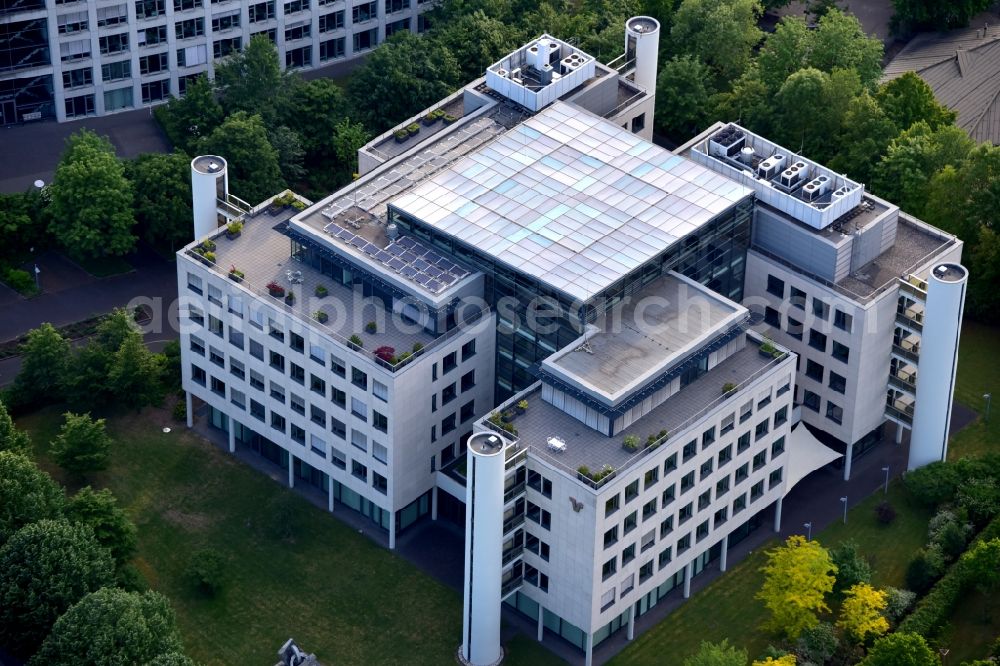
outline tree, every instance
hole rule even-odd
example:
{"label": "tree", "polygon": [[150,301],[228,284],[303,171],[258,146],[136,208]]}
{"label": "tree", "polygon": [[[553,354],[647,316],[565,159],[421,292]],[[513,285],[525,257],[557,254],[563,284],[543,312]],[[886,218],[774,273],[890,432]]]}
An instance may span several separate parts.
{"label": "tree", "polygon": [[763,11],[758,0],[683,0],[675,14],[670,36],[676,54],[686,54],[694,56],[709,66],[719,81],[728,81],[739,77],[750,61],[752,49],[760,42],[763,34],[757,26],[757,21]]}
{"label": "tree", "polygon": [[443,45],[431,40],[424,40],[408,31],[402,31],[394,34],[369,56],[364,65],[355,71],[348,88],[348,96],[359,118],[373,131],[381,132],[439,101],[460,84],[461,76],[457,60]]}
{"label": "tree", "polygon": [[24,526],[39,520],[58,517],[63,509],[64,498],[62,489],[47,473],[39,469],[33,462],[23,455],[10,451],[0,451],[0,546],[6,543],[14,533]]}
{"label": "tree", "polygon": [[876,93],[879,104],[889,119],[901,130],[908,129],[917,122],[924,121],[934,130],[953,123],[958,116],[955,112],[938,103],[930,86],[914,72],[907,72],[881,85]]}
{"label": "tree", "polygon": [[927,205],[928,185],[933,175],[948,165],[958,166],[965,160],[974,143],[964,131],[957,127],[948,125],[933,131],[925,121],[919,121],[902,133],[890,143],[888,150],[876,167],[873,180],[873,189],[880,195],[895,203],[905,210],[921,218]]}
{"label": "tree", "polygon": [[836,136],[853,101],[861,92],[861,84],[854,70],[836,70],[831,74],[810,67],[793,73],[780,88],[775,98],[776,106],[773,134],[777,142],[795,150],[799,146],[801,152],[823,164],[836,152]]}
{"label": "tree", "polygon": [[39,651],[29,662],[29,666],[116,666],[120,664],[146,664],[164,655],[181,653],[182,645],[177,629],[175,616],[166,597],[154,591],[138,593],[107,587],[90,593],[72,606],[55,623]]}
{"label": "tree", "polygon": [[452,53],[458,63],[462,80],[473,80],[482,76],[489,66],[515,49],[520,44],[521,36],[513,25],[487,15],[483,10],[479,9],[469,14],[463,15],[450,22],[442,24],[442,28],[433,33],[434,38]]}
{"label": "tree", "polygon": [[861,95],[851,100],[843,119],[842,125],[838,135],[836,153],[829,161],[829,167],[837,172],[844,173],[858,182],[870,183],[878,160],[886,152],[890,143],[899,133],[899,129],[892,120],[888,118],[878,103],[866,90]]}
{"label": "tree", "polygon": [[33,188],[30,192],[21,193],[0,194],[0,236],[5,240],[0,247],[0,265],[15,265],[24,260],[31,248],[39,250],[50,245],[49,236],[46,230],[45,210],[48,202],[48,187],[38,192]]}
{"label": "tree", "polygon": [[173,250],[192,240],[192,224],[190,211],[192,205],[190,159],[185,153],[175,152],[170,154],[144,153],[130,163],[129,176],[134,186],[134,206],[139,232],[148,243],[157,247]]}
{"label": "tree", "polygon": [[924,638],[918,634],[896,632],[887,635],[877,640],[860,666],[940,666],[940,660],[927,644]]}
{"label": "tree", "polygon": [[795,651],[806,663],[825,664],[836,652],[839,645],[839,640],[833,626],[829,623],[823,622],[809,629],[803,630],[796,643]]}
{"label": "tree", "polygon": [[784,632],[790,640],[796,640],[803,630],[819,625],[818,613],[828,611],[824,598],[826,594],[832,591],[837,570],[826,550],[817,541],[808,541],[798,534],[787,538],[784,546],[769,550],[766,554],[768,562],[762,569],[766,578],[758,596],[772,615],[765,625],[772,630]]}
{"label": "tree", "polygon": [[75,414],[68,412],[64,414],[65,421],[58,436],[52,442],[51,451],[55,460],[63,469],[72,474],[80,475],[107,468],[111,439],[105,432],[105,419],[93,420],[89,414]]}
{"label": "tree", "polygon": [[163,367],[159,357],[148,350],[139,334],[135,332],[123,342],[111,360],[107,381],[111,393],[123,404],[138,410],[147,405],[157,404],[162,400],[163,394],[161,379]]}
{"label": "tree", "polygon": [[848,636],[859,643],[864,643],[871,638],[885,634],[889,629],[889,624],[884,614],[887,605],[885,592],[875,589],[866,583],[860,583],[847,590],[837,625],[843,629]]}
{"label": "tree", "polygon": [[810,66],[831,73],[838,69],[852,70],[857,73],[863,87],[872,89],[882,75],[883,44],[880,39],[866,35],[857,17],[851,14],[846,14],[834,8],[819,19],[818,29],[814,33],[808,61]]}
{"label": "tree", "polygon": [[905,34],[922,29],[935,30],[944,30],[965,27],[975,15],[989,8],[992,0],[955,0],[951,2],[942,2],[938,0],[892,0],[895,11],[890,24],[893,32]]}
{"label": "tree", "polygon": [[284,124],[268,130],[267,134],[269,143],[273,146],[277,153],[280,172],[285,181],[292,183],[300,181],[304,178],[306,172],[304,166],[305,152],[301,139],[297,133]]}
{"label": "tree", "polygon": [[872,573],[869,561],[859,553],[857,543],[851,539],[840,544],[830,551],[830,556],[837,569],[836,582],[834,586],[834,593],[839,596],[844,594],[847,590],[859,584],[870,582]]}
{"label": "tree", "polygon": [[683,666],[746,666],[748,658],[746,650],[729,645],[728,640],[724,639],[721,643],[712,643],[705,641],[701,643],[698,652],[684,660]]}
{"label": "tree", "polygon": [[132,209],[133,198],[132,185],[125,176],[124,168],[109,140],[85,129],[70,136],[57,168],[50,189],[51,193],[49,233],[72,255],[78,257],[95,257],[126,254],[133,249],[136,239],[132,232],[135,222]]}
{"label": "tree", "polygon": [[978,316],[988,321],[996,321],[1000,314],[1000,291],[995,288],[1000,282],[1000,235],[991,228],[982,227],[977,241],[971,252],[970,269],[973,276],[969,289],[969,309]]}
{"label": "tree", "polygon": [[167,104],[159,106],[154,110],[154,116],[163,128],[173,146],[187,153],[193,153],[200,138],[208,134],[221,124],[224,118],[224,113],[209,79],[203,74],[188,83],[183,97],[172,98]]}
{"label": "tree", "polygon": [[231,54],[215,65],[215,82],[222,94],[222,104],[227,112],[241,111],[258,114],[270,120],[274,118],[285,91],[285,84],[290,76],[282,73],[276,46],[264,35],[254,35],[242,51]]}
{"label": "tree", "polygon": [[885,613],[888,619],[891,623],[895,623],[902,619],[913,605],[916,599],[916,594],[909,590],[890,587],[885,588],[886,598],[886,609]]}
{"label": "tree", "polygon": [[118,504],[116,499],[109,489],[94,491],[89,485],[79,491],[68,503],[65,510],[65,516],[69,521],[86,525],[91,528],[98,543],[109,551],[119,568],[135,554],[138,530]]}
{"label": "tree", "polygon": [[222,589],[225,577],[225,557],[215,549],[207,548],[199,550],[192,554],[186,570],[186,575],[197,590],[208,596],[214,596]]}
{"label": "tree", "polygon": [[776,658],[769,656],[761,660],[755,660],[751,666],[795,666],[796,662],[794,655],[786,654],[786,655]]}
{"label": "tree", "polygon": [[71,410],[79,412],[89,411],[105,404],[110,397],[107,384],[108,368],[112,356],[96,341],[92,340],[85,345],[76,349],[71,358],[61,389],[64,398]]}
{"label": "tree", "polygon": [[1000,585],[1000,538],[994,538],[988,541],[979,541],[968,551],[962,556],[961,563],[965,570],[966,579],[973,582],[975,586],[984,597],[984,617],[988,617],[989,603],[995,591]]}
{"label": "tree", "polygon": [[17,429],[4,403],[0,399],[0,451],[8,451],[27,455],[30,449],[30,439],[27,433]]}
{"label": "tree", "polygon": [[760,78],[760,70],[756,63],[752,62],[740,77],[732,85],[732,90],[728,92],[718,93],[712,97],[711,102],[714,117],[725,122],[737,120],[743,127],[766,136],[769,132],[772,121],[773,97],[766,85]]}
{"label": "tree", "polygon": [[27,525],[16,532],[0,550],[0,643],[20,656],[27,656],[34,652],[60,615],[87,594],[113,581],[113,563],[109,552],[99,545],[89,527],[71,524],[67,521],[46,519]]}
{"label": "tree", "polygon": [[269,142],[264,124],[259,115],[250,115],[241,111],[231,115],[217,128],[199,143],[201,153],[219,155],[227,159],[230,191],[252,204],[259,203],[287,188],[281,175],[277,152]]}
{"label": "tree", "polygon": [[49,323],[44,323],[37,328],[29,331],[26,342],[21,349],[22,366],[14,382],[14,391],[20,398],[27,402],[59,400],[61,384],[65,378],[70,350],[69,342]]}
{"label": "tree", "polygon": [[945,563],[940,548],[929,546],[918,551],[907,567],[906,576],[906,585],[920,595],[929,590],[944,571]]}
{"label": "tree", "polygon": [[657,78],[656,94],[658,99],[666,100],[664,104],[657,104],[655,111],[655,121],[658,129],[676,139],[684,139],[703,129],[706,121],[711,89],[711,74],[707,67],[695,58],[688,56],[679,57],[675,56],[664,64]]}
{"label": "tree", "polygon": [[146,666],[196,666],[195,662],[179,651],[165,653],[158,656],[144,665]]}
{"label": "tree", "polygon": [[813,38],[804,20],[800,17],[785,16],[775,25],[775,31],[767,36],[756,59],[760,72],[760,78],[771,91],[777,91],[789,76],[806,65],[812,45]]}

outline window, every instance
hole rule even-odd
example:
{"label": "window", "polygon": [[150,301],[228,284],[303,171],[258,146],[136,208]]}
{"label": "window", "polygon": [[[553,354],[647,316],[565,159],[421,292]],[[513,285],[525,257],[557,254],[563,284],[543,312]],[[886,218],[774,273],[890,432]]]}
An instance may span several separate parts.
{"label": "window", "polygon": [[754,455],[752,462],[753,466],[753,470],[756,471],[765,465],[767,461],[766,458],[766,451],[761,451]]}
{"label": "window", "polygon": [[365,434],[355,429],[351,429],[351,442],[353,446],[367,453],[367,438]]}
{"label": "window", "polygon": [[363,421],[367,421],[367,406],[365,402],[356,397],[352,396],[351,399],[351,414]]}
{"label": "window", "polygon": [[128,19],[127,4],[123,4],[100,7],[97,8],[97,27],[103,27],[112,26],[126,23]]}
{"label": "window", "polygon": [[757,410],[760,410],[770,404],[771,400],[771,392],[770,387],[761,392],[758,397]]}
{"label": "window", "polygon": [[221,14],[213,15],[212,20],[212,28],[213,32],[217,32],[240,27],[240,12],[238,9]]}
{"label": "window", "polygon": [[175,37],[179,40],[192,38],[204,35],[204,17],[198,17],[196,18],[188,19],[181,21],[175,22]]}
{"label": "window", "polygon": [[684,475],[681,480],[680,487],[682,494],[694,487],[695,483],[695,471],[691,471]]}
{"label": "window", "polygon": [[601,601],[601,610],[603,611],[609,608],[614,604],[615,598],[616,588],[611,588],[602,594]]}
{"label": "window", "polygon": [[245,379],[245,368],[244,364],[240,361],[234,358],[230,358],[230,373],[236,377],[240,379]]}
{"label": "window", "polygon": [[623,596],[629,592],[634,588],[634,575],[630,574],[627,578],[624,579],[621,585],[621,596]]}
{"label": "window", "polygon": [[749,463],[745,463],[739,467],[735,475],[735,483],[740,483],[746,480],[749,476]]}
{"label": "window", "polygon": [[345,56],[345,38],[341,37],[321,42],[320,45],[320,61],[326,61]]}
{"label": "window", "polygon": [[327,416],[324,411],[315,405],[310,405],[310,420],[325,429]]}
{"label": "window", "polygon": [[375,397],[384,402],[388,402],[388,387],[377,380],[372,380],[372,392]]}
{"label": "window", "polygon": [[[60,44],[60,59],[64,62],[89,58],[91,54],[89,39],[84,39],[68,42],[64,42]],[[75,100],[81,98],[71,98]],[[66,108],[69,109],[69,104]]]}
{"label": "window", "polygon": [[346,393],[342,390],[338,388],[332,386],[331,393],[331,401],[336,405],[343,409],[346,409]]}
{"label": "window", "polygon": [[[109,63],[102,65],[102,81],[108,82],[131,78],[131,61],[125,60],[123,61]],[[131,88],[127,89],[131,92]]]}
{"label": "window", "polygon": [[846,390],[846,378],[836,373],[831,371],[829,375],[829,388],[839,393],[844,394]]}
{"label": "window", "polygon": [[129,48],[128,33],[119,33],[117,34],[107,35],[99,37],[99,47],[101,55],[107,55],[116,53],[127,52]]}
{"label": "window", "polygon": [[551,514],[546,510],[542,509],[537,505],[528,500],[527,505],[526,517],[546,529],[550,529],[551,523]]}
{"label": "window", "polygon": [[778,438],[772,443],[771,452],[771,456],[772,460],[783,453],[785,448],[785,437],[783,436]]}
{"label": "window", "polygon": [[709,523],[707,520],[700,523],[696,529],[696,542],[700,542],[709,535]]}
{"label": "window", "polygon": [[223,353],[219,350],[213,347],[209,347],[209,353],[210,361],[214,364],[220,367],[225,367],[225,358]]}
{"label": "window", "polygon": [[827,344],[827,336],[824,334],[814,329],[810,329],[809,340],[809,345],[814,348],[819,350],[825,353]]}
{"label": "window", "polygon": [[724,435],[731,431],[735,428],[735,414],[731,414],[724,418],[721,423],[720,436]]}
{"label": "window", "polygon": [[690,548],[691,542],[691,538],[690,533],[681,538],[677,543],[677,554],[679,555],[685,552]]}
{"label": "window", "polygon": [[367,374],[357,368],[352,367],[352,383],[362,389],[367,390]]}
{"label": "window", "polygon": [[362,480],[367,482],[367,467],[356,460],[352,460],[352,475]]}
{"label": "window", "polygon": [[636,555],[635,548],[635,544],[631,544],[624,549],[623,550],[621,558],[622,566],[626,565],[634,559]]}
{"label": "window", "polygon": [[644,490],[647,490],[658,481],[659,475],[659,467],[655,467],[650,469],[644,474],[643,487]]}
{"label": "window", "polygon": [[330,421],[331,423],[331,431],[341,439],[346,441],[347,435],[346,424],[339,420],[335,418],[331,417]]}
{"label": "window", "polygon": [[284,417],[279,414],[275,412],[271,412],[271,427],[283,433],[285,432],[286,421]]}
{"label": "window", "polygon": [[853,316],[838,309],[839,310],[835,310],[834,319],[834,326],[846,332],[851,333],[853,325]]}
{"label": "window", "polygon": [[255,400],[251,399],[250,402],[250,412],[253,417],[263,422],[265,418],[265,409],[263,405]]}
{"label": "window", "polygon": [[235,389],[230,389],[231,402],[241,409],[245,409],[246,401],[246,395],[242,392]]}
{"label": "window", "polygon": [[808,358],[806,361],[806,371],[805,373],[807,377],[821,383],[823,382],[824,374],[824,370],[823,366]]}
{"label": "window", "polygon": [[664,476],[673,471],[677,469],[677,454],[675,453],[667,457],[664,463]]}
{"label": "window", "polygon": [[372,456],[377,460],[383,463],[387,463],[388,454],[387,451],[387,447],[379,443],[372,441]]}
{"label": "window", "polygon": [[462,345],[461,350],[461,359],[463,362],[473,357],[476,353],[476,340],[474,339],[469,341]]}
{"label": "window", "polygon": [[388,426],[388,420],[386,416],[382,414],[377,411],[373,410],[372,413],[372,418],[373,426],[378,430],[382,432],[387,432]]}
{"label": "window", "polygon": [[805,309],[806,297],[806,293],[803,291],[793,286],[790,293],[790,301],[793,306],[800,309]]}
{"label": "window", "polygon": [[331,369],[333,373],[342,378],[346,378],[346,367],[345,362],[333,355],[330,356],[331,365]]}
{"label": "window", "polygon": [[192,335],[189,342],[191,351],[203,356],[205,355],[205,346],[204,341],[200,338]]}
{"label": "window", "polygon": [[546,497],[552,498],[552,482],[533,470],[529,470],[527,474],[527,486],[539,492]]}
{"label": "window", "polygon": [[764,493],[764,481],[762,480],[752,485],[750,493],[750,501],[752,502],[756,501],[762,497]]}
{"label": "window", "polygon": [[774,420],[774,428],[776,429],[785,423],[788,419],[787,415],[788,413],[788,407],[787,405],[775,411]]}
{"label": "window", "polygon": [[459,417],[459,421],[463,423],[471,419],[475,416],[475,400],[465,403],[461,408]]}
{"label": "window", "polygon": [[226,386],[224,382],[217,378],[213,376],[211,379],[211,390],[215,393],[223,397],[225,397]]}
{"label": "window", "polygon": [[289,430],[291,439],[296,442],[302,445],[306,444],[305,443],[306,435],[304,429],[294,423],[292,423]]}
{"label": "window", "polygon": [[218,318],[212,315],[208,315],[208,329],[214,334],[219,337],[223,337],[224,331],[224,327],[222,321]]}
{"label": "window", "polygon": [[714,467],[712,458],[709,458],[703,462],[700,468],[700,479],[705,480],[713,471]]}
{"label": "window", "polygon": [[673,531],[674,527],[674,521],[673,516],[670,516],[661,521],[659,533],[661,539],[668,535]]}
{"label": "window", "polygon": [[142,19],[155,17],[165,13],[165,0],[136,0],[135,5],[136,15],[137,19]]}
{"label": "window", "polygon": [[783,299],[785,294],[785,285],[784,281],[772,275],[768,275],[767,282],[767,292],[780,298]]}
{"label": "window", "polygon": [[849,355],[850,351],[848,347],[836,341],[832,342],[832,355],[835,359],[844,363],[849,363]]}
{"label": "window", "polygon": [[751,400],[743,404],[740,409],[740,413],[739,422],[742,423],[749,419],[751,417],[753,409],[753,401]]}
{"label": "window", "polygon": [[244,333],[235,328],[230,327],[229,332],[229,343],[241,350],[244,350]]}
{"label": "window", "polygon": [[473,370],[467,373],[461,377],[460,383],[461,391],[464,392],[469,390],[475,386],[475,371]]}
{"label": "window", "polygon": [[213,57],[216,59],[221,59],[233,53],[241,50],[242,46],[242,37],[238,36],[220,39],[213,42]]}
{"label": "window", "polygon": [[605,510],[605,517],[609,516],[620,508],[620,495],[615,495],[614,497],[610,498],[606,501]]}
{"label": "window", "polygon": [[441,404],[445,405],[449,403],[456,398],[458,393],[457,388],[455,383],[453,383],[448,386],[444,388],[441,394]]}
{"label": "window", "polygon": [[385,9],[386,13],[392,13],[402,11],[410,8],[410,0],[385,0]]}
{"label": "window", "polygon": [[367,2],[352,8],[352,22],[356,24],[362,22],[377,18],[377,2]]}
{"label": "window", "polygon": [[732,512],[734,515],[745,509],[747,505],[746,496],[745,494],[742,494],[736,498],[733,504],[733,508]]}
{"label": "window", "polygon": [[290,395],[290,399],[289,403],[292,411],[297,413],[301,415],[305,415],[305,402],[303,397],[293,393]]}
{"label": "window", "polygon": [[263,360],[263,346],[258,342],[250,338],[249,345],[249,351],[250,355],[259,360]]}
{"label": "window", "polygon": [[661,497],[661,504],[664,508],[674,501],[676,496],[676,486],[672,484],[662,492]]}
{"label": "window", "polygon": [[249,372],[250,374],[250,378],[249,382],[252,388],[260,391],[264,391],[265,384],[263,375],[259,373],[251,368]]}
{"label": "window", "polygon": [[702,493],[698,498],[698,511],[703,510],[708,507],[711,503],[711,488]]}
{"label": "window", "polygon": [[252,23],[273,19],[275,16],[275,3],[273,1],[258,3],[250,6],[249,11],[249,22]]}
{"label": "window", "polygon": [[716,484],[716,497],[720,497],[728,492],[730,488],[730,478],[727,476],[718,481]]}
{"label": "window", "polygon": [[723,507],[715,512],[713,520],[713,525],[717,528],[728,520],[728,511],[727,507]]}
{"label": "window", "polygon": [[776,328],[781,328],[781,315],[779,311],[768,306],[765,307],[764,320],[769,325]]}
{"label": "window", "polygon": [[[370,49],[377,45],[377,28],[372,28],[372,29],[355,33],[353,36],[353,48],[354,52],[358,52]],[[358,11],[356,7],[354,11]]]}
{"label": "window", "polygon": [[165,99],[170,95],[170,79],[164,79],[156,81],[142,83],[141,88],[142,102],[146,104]]}
{"label": "window", "polygon": [[725,446],[719,453],[718,456],[718,465],[720,468],[732,460],[732,451],[733,447],[732,444]]}
{"label": "window", "polygon": [[688,520],[693,517],[693,503],[689,503],[680,509],[678,516],[678,524],[682,525]]}
{"label": "window", "polygon": [[685,445],[682,450],[682,458],[683,462],[686,462],[696,455],[697,451],[697,442],[694,440]]}
{"label": "window", "polygon": [[387,494],[387,478],[383,476],[378,473],[373,471],[372,476],[372,485],[376,490],[382,494]]}
{"label": "window", "polygon": [[299,23],[285,28],[285,40],[290,41],[307,38],[311,36],[311,23]]}
{"label": "window", "polygon": [[442,436],[451,432],[456,429],[456,415],[453,413],[442,420],[441,425],[441,432]]}
{"label": "window", "polygon": [[645,113],[635,116],[631,121],[631,132],[635,133],[639,132],[643,130],[645,126]]}
{"label": "window", "polygon": [[137,39],[140,46],[153,46],[167,42],[167,26],[161,25],[138,31]]}
{"label": "window", "polygon": [[319,26],[319,32],[323,33],[342,28],[344,27],[344,22],[345,14],[343,10],[329,13],[330,14],[321,15],[318,22]]}
{"label": "window", "polygon": [[714,426],[703,433],[702,438],[702,449],[703,449],[715,442],[715,428]]}
{"label": "window", "polygon": [[627,485],[625,489],[625,502],[627,503],[637,498],[639,494],[639,481],[635,480]]}
{"label": "window", "polygon": [[604,548],[608,548],[618,542],[618,527],[616,526],[611,528],[604,533]]}
{"label": "window", "polygon": [[207,45],[202,44],[179,48],[176,52],[178,66],[183,67],[190,67],[204,64],[208,61],[207,52]]}
{"label": "window", "polygon": [[93,81],[92,70],[89,66],[84,68],[64,71],[62,72],[63,87],[68,89],[92,85]]}
{"label": "window", "polygon": [[659,554],[658,561],[658,568],[661,569],[668,565],[672,559],[672,547],[667,547]]}
{"label": "window", "polygon": [[642,517],[644,521],[656,514],[657,508],[657,501],[655,497],[653,499],[643,505],[642,510]]}
{"label": "window", "polygon": [[605,562],[602,566],[602,580],[607,580],[611,576],[617,571],[617,556]]}
{"label": "window", "polygon": [[300,353],[304,353],[304,338],[300,335],[294,332],[289,332],[289,345],[292,349],[292,350]]}
{"label": "window", "polygon": [[769,476],[768,487],[770,489],[772,489],[781,483],[782,479],[782,470],[783,469],[779,468],[772,471]]}
{"label": "window", "polygon": [[804,406],[813,411],[818,412],[820,407],[820,396],[812,391],[804,390],[803,393],[803,406]]}
{"label": "window", "polygon": [[754,440],[758,441],[765,436],[769,431],[769,420],[765,419],[756,425],[755,430],[755,436]]}
{"label": "window", "polygon": [[793,338],[799,340],[803,340],[803,327],[802,322],[789,316],[788,321],[787,333]]}
{"label": "window", "polygon": [[335,448],[331,448],[331,460],[332,464],[340,469],[346,469],[346,455],[341,451]]}
{"label": "window", "polygon": [[286,15],[306,11],[310,8],[310,4],[309,0],[293,0],[284,3],[284,14]]}
{"label": "window", "polygon": [[442,374],[446,374],[455,369],[458,363],[457,358],[457,352],[452,352],[443,357],[442,363]]}
{"label": "window", "polygon": [[638,514],[636,510],[627,515],[623,523],[623,534],[627,535],[629,533],[637,527],[638,523]]}
{"label": "window", "polygon": [[174,11],[181,11],[192,10],[203,6],[202,0],[173,0]]}
{"label": "window", "polygon": [[[314,374],[310,373],[310,390],[321,395],[325,396],[326,392],[326,382],[322,379]],[[302,371],[304,375],[304,368]],[[294,366],[297,368],[300,366]]]}
{"label": "window", "polygon": [[829,401],[827,403],[826,418],[837,424],[842,424],[843,416],[843,408]]}
{"label": "window", "polygon": [[284,373],[285,361],[284,357],[280,354],[272,350],[273,351],[269,351],[269,362],[271,367],[276,369]]}
{"label": "window", "polygon": [[813,315],[819,319],[824,321],[828,320],[830,307],[829,304],[813,296],[812,301],[812,307]]}
{"label": "window", "polygon": [[750,432],[742,433],[737,442],[737,454],[741,453],[747,449],[750,445]]}

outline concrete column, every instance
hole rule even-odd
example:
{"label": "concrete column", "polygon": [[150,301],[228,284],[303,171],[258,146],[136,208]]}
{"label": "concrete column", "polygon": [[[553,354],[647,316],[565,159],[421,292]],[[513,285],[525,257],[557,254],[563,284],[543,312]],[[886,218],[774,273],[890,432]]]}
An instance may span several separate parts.
{"label": "concrete column", "polygon": [[593,637],[592,633],[588,633],[586,638],[585,657],[585,666],[592,666],[593,660]]}
{"label": "concrete column", "polygon": [[775,532],[780,532],[781,528],[782,506],[783,498],[779,497],[776,502],[775,508],[774,529]]}
{"label": "concrete column", "polygon": [[539,608],[538,615],[536,633],[536,639],[538,642],[542,642],[544,637],[544,607],[539,603]]}
{"label": "concrete column", "polygon": [[389,549],[394,551],[396,538],[395,521],[394,516],[390,513],[389,541]]}
{"label": "concrete column", "polygon": [[289,453],[288,462],[288,488],[294,488],[295,483],[294,474],[294,466],[295,458],[293,454]]}
{"label": "concrete column", "polygon": [[845,456],[844,477],[843,477],[845,481],[849,481],[851,473],[853,458],[853,444],[848,444],[846,448]]}
{"label": "concrete column", "polygon": [[632,604],[629,609],[629,616],[627,628],[627,640],[631,641],[634,639],[635,627],[635,606],[636,605]]}
{"label": "concrete column", "polygon": [[192,394],[189,392],[185,392],[186,408],[186,413],[187,425],[188,429],[193,427],[193,417],[192,398]]}
{"label": "concrete column", "polygon": [[683,590],[683,598],[686,599],[690,598],[691,588],[691,580],[693,576],[694,561],[687,563],[685,570],[685,576]]}
{"label": "concrete column", "polygon": [[328,511],[332,513],[334,510],[334,481],[332,477],[328,477]]}
{"label": "concrete column", "polygon": [[431,519],[435,521],[438,519],[438,487],[436,486],[432,489],[431,508]]}
{"label": "concrete column", "polygon": [[235,423],[231,417],[229,420],[228,442],[229,448],[229,453],[234,454],[236,450]]}
{"label": "concrete column", "polygon": [[721,542],[720,565],[720,571],[724,573],[727,569],[728,549],[728,533]]}
{"label": "concrete column", "polygon": [[901,425],[897,424],[896,426],[895,439],[895,444],[900,445],[902,441],[904,429]]}

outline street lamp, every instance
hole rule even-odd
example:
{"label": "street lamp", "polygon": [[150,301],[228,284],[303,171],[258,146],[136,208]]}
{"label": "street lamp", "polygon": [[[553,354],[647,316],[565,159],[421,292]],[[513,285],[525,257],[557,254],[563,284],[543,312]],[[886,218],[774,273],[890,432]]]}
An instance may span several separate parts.
{"label": "street lamp", "polygon": [[942,662],[943,666],[946,666],[946,658],[950,651],[948,648],[940,648],[939,651],[942,657]]}
{"label": "street lamp", "polygon": [[806,522],[805,524],[804,522],[804,527],[807,531],[807,541],[811,541],[811,535],[812,523],[810,522]]}
{"label": "street lamp", "polygon": [[992,393],[987,393],[982,396],[986,402],[984,420],[987,424],[989,420]]}
{"label": "street lamp", "polygon": [[889,475],[890,467],[887,465],[882,468],[882,470],[885,474],[884,489],[884,495],[887,495],[889,480]]}
{"label": "street lamp", "polygon": [[843,517],[843,521],[845,525],[847,522],[847,510],[848,506],[847,501],[848,500],[847,496],[844,496],[839,499],[843,504],[844,510]]}

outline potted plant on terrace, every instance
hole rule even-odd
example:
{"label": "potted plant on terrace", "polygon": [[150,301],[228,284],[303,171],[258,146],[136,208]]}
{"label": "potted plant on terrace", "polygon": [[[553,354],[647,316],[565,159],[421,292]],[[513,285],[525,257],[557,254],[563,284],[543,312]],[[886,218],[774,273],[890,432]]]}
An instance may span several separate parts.
{"label": "potted plant on terrace", "polygon": [[765,337],[759,348],[759,354],[763,357],[773,357],[777,355],[778,351],[773,342],[769,337]]}
{"label": "potted plant on terrace", "polygon": [[736,383],[728,382],[723,385],[722,390],[722,394],[728,394],[733,392],[736,388]]}
{"label": "potted plant on terrace", "polygon": [[420,131],[420,125],[416,123],[412,123],[405,128],[410,136],[416,136]]}
{"label": "potted plant on terrace", "polygon": [[409,137],[409,132],[405,129],[399,129],[394,132],[394,138],[397,143],[404,143]]}
{"label": "potted plant on terrace", "polygon": [[325,298],[328,294],[328,289],[323,285],[321,284],[316,286],[314,292],[316,297],[321,298]]}
{"label": "potted plant on terrace", "polygon": [[329,316],[325,311],[319,310],[314,313],[314,318],[320,323],[325,323],[329,320]]}
{"label": "potted plant on terrace", "polygon": [[233,220],[227,224],[226,236],[229,240],[233,240],[239,237],[241,234],[243,226],[243,223],[237,220]]}
{"label": "potted plant on terrace", "polygon": [[365,329],[367,333],[374,334],[377,332],[377,325],[375,321],[371,321],[366,324]]}
{"label": "potted plant on terrace", "polygon": [[395,350],[393,347],[384,345],[377,348],[374,352],[376,357],[386,362],[394,365],[396,360],[395,355]]}
{"label": "potted plant on terrace", "polygon": [[351,348],[357,350],[363,348],[363,341],[361,337],[356,334],[350,336],[348,343]]}
{"label": "potted plant on terrace", "polygon": [[242,282],[245,276],[244,272],[236,268],[235,265],[231,265],[229,270],[228,277],[232,280],[236,282]]}
{"label": "potted plant on terrace", "polygon": [[457,121],[458,119],[457,117],[450,114],[445,114],[442,118],[445,124],[451,124]]}
{"label": "potted plant on terrace", "polygon": [[523,400],[518,401],[516,405],[516,410],[519,415],[523,414],[527,411],[529,404],[526,399],[521,399]]}
{"label": "potted plant on terrace", "polygon": [[285,291],[284,287],[279,284],[275,281],[271,281],[266,285],[269,295],[276,298],[281,298],[285,296]]}
{"label": "potted plant on terrace", "polygon": [[629,435],[624,438],[622,444],[623,449],[630,452],[635,452],[638,448],[639,443],[639,439],[635,434]]}
{"label": "potted plant on terrace", "polygon": [[284,298],[285,303],[290,306],[294,304],[295,300],[295,295],[293,291],[288,291]]}

